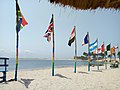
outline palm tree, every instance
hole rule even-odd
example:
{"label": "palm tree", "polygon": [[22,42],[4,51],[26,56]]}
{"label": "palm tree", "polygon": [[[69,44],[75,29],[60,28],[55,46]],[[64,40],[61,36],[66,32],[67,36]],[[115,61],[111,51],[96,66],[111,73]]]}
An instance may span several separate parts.
{"label": "palm tree", "polygon": [[105,55],[102,53],[100,53],[101,58],[104,58]]}
{"label": "palm tree", "polygon": [[87,57],[88,55],[88,53],[84,52],[83,51],[83,55]]}

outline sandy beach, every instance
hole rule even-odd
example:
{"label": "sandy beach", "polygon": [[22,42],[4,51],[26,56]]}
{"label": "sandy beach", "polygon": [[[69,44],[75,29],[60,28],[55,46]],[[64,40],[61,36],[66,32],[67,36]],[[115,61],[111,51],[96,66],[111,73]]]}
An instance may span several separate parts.
{"label": "sandy beach", "polygon": [[101,66],[99,71],[98,72],[97,67],[91,67],[91,71],[89,73],[87,70],[87,66],[80,66],[82,67],[77,67],[77,73],[73,73],[73,67],[55,68],[55,76],[51,76],[51,69],[35,70],[22,70],[18,71],[18,81],[10,81],[8,80],[13,79],[14,75],[14,71],[11,71],[7,73],[7,82],[5,83],[0,83],[0,90],[120,90],[120,68],[112,69],[108,67],[106,70],[104,66]]}

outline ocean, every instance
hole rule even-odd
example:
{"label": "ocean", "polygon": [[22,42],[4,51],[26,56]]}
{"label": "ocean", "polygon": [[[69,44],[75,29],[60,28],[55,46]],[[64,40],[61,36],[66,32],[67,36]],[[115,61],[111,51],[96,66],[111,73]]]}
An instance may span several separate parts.
{"label": "ocean", "polygon": [[[51,68],[51,65],[52,61],[50,60],[19,60],[18,69],[21,70],[25,70],[38,69],[42,69]],[[56,69],[57,66],[57,68],[62,67],[67,67],[74,66],[74,60],[56,60],[54,61],[55,65],[54,63]],[[15,65],[16,61],[15,59],[11,59],[11,57],[8,61],[9,67],[8,65],[8,70],[10,70],[10,71],[15,69]],[[83,60],[77,60],[77,66],[83,66],[87,65],[87,61]]]}

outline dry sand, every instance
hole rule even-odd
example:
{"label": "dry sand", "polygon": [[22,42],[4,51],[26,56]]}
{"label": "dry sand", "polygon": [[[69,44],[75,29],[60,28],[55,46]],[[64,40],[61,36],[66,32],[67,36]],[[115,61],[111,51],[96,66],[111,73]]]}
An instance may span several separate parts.
{"label": "dry sand", "polygon": [[0,83],[0,90],[120,90],[120,68],[112,69],[111,68],[105,69],[105,67],[101,66],[99,71],[98,72],[97,67],[91,67],[91,71],[88,72],[87,70],[87,66],[83,66],[81,67],[77,67],[77,73],[73,73],[73,67],[55,68],[55,76],[51,76],[51,69],[35,70],[24,70],[18,71],[18,81],[8,81],[14,77],[14,72],[12,71],[7,73],[7,81],[6,83]]}

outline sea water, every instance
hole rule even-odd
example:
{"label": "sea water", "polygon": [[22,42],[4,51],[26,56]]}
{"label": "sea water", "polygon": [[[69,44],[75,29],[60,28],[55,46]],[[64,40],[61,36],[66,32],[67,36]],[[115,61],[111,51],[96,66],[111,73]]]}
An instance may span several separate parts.
{"label": "sea water", "polygon": [[[28,70],[35,69],[40,69],[51,68],[51,66],[52,60],[36,60],[32,59],[34,60],[19,60],[18,63],[18,68],[19,70],[23,70],[30,69]],[[69,67],[74,66],[74,60],[55,60],[54,62],[55,68],[58,67],[56,68],[61,67]],[[8,61],[9,67],[8,65],[8,70],[14,70],[15,68],[16,63],[15,65],[16,62],[15,59],[9,59]],[[87,65],[87,61],[83,60],[77,60],[77,66],[83,66]]]}

